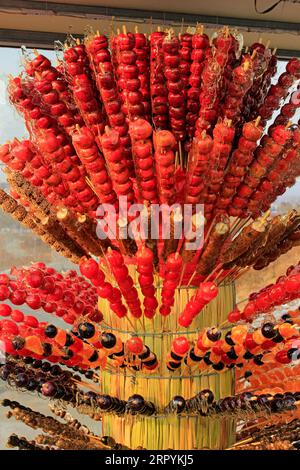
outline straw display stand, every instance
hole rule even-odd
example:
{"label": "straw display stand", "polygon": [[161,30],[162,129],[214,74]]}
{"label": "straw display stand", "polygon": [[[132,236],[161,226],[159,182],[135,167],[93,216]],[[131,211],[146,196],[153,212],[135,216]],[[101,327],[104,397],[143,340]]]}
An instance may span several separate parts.
{"label": "straw display stand", "polygon": [[[112,436],[117,441],[133,449],[141,446],[148,449],[201,449],[205,448],[214,449],[223,449],[233,444],[235,433],[235,423],[233,418],[205,417],[198,415],[184,415],[164,414],[163,409],[175,395],[181,395],[186,399],[195,395],[203,389],[211,389],[215,395],[216,399],[234,394],[234,373],[231,368],[221,372],[216,372],[212,369],[200,371],[199,366],[190,368],[183,363],[181,369],[171,373],[166,366],[166,355],[170,351],[172,342],[175,337],[183,335],[191,342],[195,341],[200,330],[208,326],[221,325],[234,306],[235,300],[235,284],[230,283],[220,286],[218,295],[201,313],[187,330],[178,325],[177,319],[186,304],[195,292],[194,288],[181,287],[176,290],[175,303],[172,314],[164,318],[158,312],[152,321],[146,318],[135,322],[135,329],[132,328],[134,320],[129,323],[126,318],[119,319],[111,312],[105,300],[99,300],[99,306],[104,315],[104,320],[107,330],[114,332],[124,340],[133,335],[141,337],[144,343],[156,354],[159,361],[159,366],[152,374],[122,369],[112,369],[106,370],[101,374],[100,387],[102,393],[106,393],[124,400],[134,394],[140,394],[147,400],[152,401],[159,410],[159,415],[147,417],[137,415],[133,416],[128,414],[122,417],[106,414],[103,418],[103,434]],[[157,283],[157,297],[160,303],[161,286]]]}

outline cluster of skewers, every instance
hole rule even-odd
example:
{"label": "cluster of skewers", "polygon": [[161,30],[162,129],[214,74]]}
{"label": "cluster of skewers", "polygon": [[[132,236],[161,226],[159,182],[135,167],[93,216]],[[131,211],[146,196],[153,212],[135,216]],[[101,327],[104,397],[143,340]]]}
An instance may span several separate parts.
{"label": "cluster of skewers", "polygon": [[[18,77],[10,77],[8,91],[11,102],[24,119],[29,133],[29,140],[7,142],[0,147],[0,160],[4,163],[10,194],[0,189],[0,207],[79,268],[81,276],[76,270],[61,274],[41,263],[12,269],[10,274],[0,274],[0,347],[9,360],[1,369],[1,378],[24,390],[37,392],[54,400],[65,401],[97,420],[105,413],[150,416],[161,413],[215,415],[230,412],[283,412],[297,407],[297,398],[245,396],[213,398],[206,389],[194,397],[175,396],[163,410],[138,394],[124,400],[106,395],[95,396],[94,385],[86,380],[98,381],[101,370],[150,375],[162,373],[169,375],[219,373],[235,367],[244,381],[252,378],[249,370],[270,365],[296,365],[300,357],[299,324],[296,315],[279,320],[268,317],[276,307],[300,297],[299,266],[294,266],[273,285],[251,295],[246,307],[230,312],[227,323],[210,327],[191,335],[191,331],[209,303],[219,295],[220,286],[235,280],[249,269],[261,270],[300,243],[300,216],[296,210],[271,218],[270,205],[292,185],[300,174],[300,130],[293,118],[299,105],[293,98],[300,76],[300,60],[290,59],[283,74],[274,82],[277,58],[273,50],[259,42],[243,50],[236,33],[224,27],[210,39],[199,25],[193,35],[189,30],[178,35],[171,30],[152,32],[149,37],[139,32],[119,31],[109,39],[98,31],[90,34],[82,41],[69,38],[63,46],[56,66],[36,51],[33,56],[26,52],[24,70]],[[147,344],[145,333],[153,330],[156,317],[166,318],[175,317],[171,347],[164,357]],[[176,227],[184,221],[186,205],[192,205],[188,223],[198,238],[198,204],[204,205],[201,222],[203,239],[197,248],[189,249],[187,233],[176,234]],[[70,435],[78,448],[100,448],[104,443],[60,426],[50,421],[57,431],[62,431],[61,448],[71,448]],[[108,227],[106,237],[98,237],[98,209],[107,204],[116,215],[116,228]],[[141,221],[148,221],[146,234],[136,226],[131,237],[123,237],[134,217],[125,217],[123,199],[127,210],[140,203]],[[152,218],[155,204],[175,205],[170,212],[170,233],[166,240],[163,236],[164,220]],[[54,438],[42,436],[33,444],[13,436],[9,445],[26,448],[53,448]],[[67,330],[18,310],[24,305],[30,309],[59,317],[71,328]],[[183,288],[193,287],[193,293],[180,313],[176,311],[175,294]],[[117,322],[126,319],[132,334],[125,336],[107,324],[112,314]],[[12,406],[15,418],[45,422],[32,411]],[[258,327],[250,323],[263,315],[269,315]],[[268,122],[279,109],[279,113],[272,125]],[[89,395],[81,390],[90,386]],[[42,368],[38,376],[33,371]]]}

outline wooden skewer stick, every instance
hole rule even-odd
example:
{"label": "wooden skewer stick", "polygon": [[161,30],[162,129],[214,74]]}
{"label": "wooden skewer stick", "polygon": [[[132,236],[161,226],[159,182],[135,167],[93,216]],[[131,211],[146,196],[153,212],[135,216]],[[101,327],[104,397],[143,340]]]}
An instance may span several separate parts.
{"label": "wooden skewer stick", "polygon": [[261,120],[261,116],[258,116],[255,121],[255,127],[259,127],[258,126]]}
{"label": "wooden skewer stick", "polygon": [[122,25],[123,34],[127,35],[125,34],[127,34],[127,30],[126,25]]}

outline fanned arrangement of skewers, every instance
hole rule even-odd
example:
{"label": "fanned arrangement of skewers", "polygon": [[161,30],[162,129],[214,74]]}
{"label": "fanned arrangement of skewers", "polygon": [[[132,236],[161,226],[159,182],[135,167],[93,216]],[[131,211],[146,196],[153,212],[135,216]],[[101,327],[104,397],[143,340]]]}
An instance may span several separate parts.
{"label": "fanned arrangement of skewers", "polygon": [[[209,317],[208,307],[222,298],[222,289],[250,269],[261,270],[300,243],[300,214],[295,210],[272,218],[270,208],[272,203],[292,185],[300,174],[300,128],[293,120],[299,103],[292,99],[300,78],[300,59],[289,59],[284,73],[274,82],[277,61],[275,51],[259,42],[243,50],[238,32],[223,28],[210,39],[198,25],[193,34],[189,31],[176,35],[172,29],[152,32],[149,37],[139,32],[118,31],[109,39],[98,31],[87,35],[83,42],[70,37],[58,50],[58,64],[54,65],[39,52],[24,54],[24,72],[9,79],[8,92],[11,103],[24,119],[29,135],[29,140],[7,142],[0,147],[0,159],[4,164],[10,193],[0,190],[0,208],[80,268],[62,274],[38,261],[27,267],[12,267],[10,274],[0,274],[0,348],[6,355],[6,363],[0,366],[0,377],[10,385],[51,398],[54,412],[58,400],[97,420],[104,415],[152,417],[174,415],[197,416],[211,420],[234,415],[245,421],[256,419],[260,424],[267,413],[277,416],[298,409],[299,392],[263,395],[247,384],[268,365],[297,367],[300,356],[299,323],[297,314],[278,318],[272,313],[276,307],[300,298],[300,265],[293,266],[273,284],[251,295],[243,309],[231,305],[225,315]],[[229,373],[231,369],[237,369],[237,383],[247,387],[234,396],[217,396],[208,388],[182,395],[168,396],[164,403],[148,396],[148,384],[143,395],[135,393],[125,399],[101,392],[96,386],[102,372],[134,378],[183,379]],[[49,433],[32,442],[14,435],[9,438],[9,446],[27,449],[76,448],[80,449],[123,448],[111,437],[98,438],[79,425],[63,424],[52,418],[45,417],[15,402],[4,400],[3,405],[10,407],[9,415]],[[16,309],[22,306],[61,318],[69,329],[64,329]],[[161,213],[155,218],[155,208],[162,206],[169,209],[169,235],[164,237],[165,221]],[[169,337],[167,350],[156,345],[158,335]],[[261,445],[267,446],[266,437],[272,436],[274,447],[280,433],[265,432]],[[109,215],[115,215],[115,225],[108,223],[104,231],[102,221]],[[177,231],[188,217],[189,231]],[[137,203],[140,218],[135,221]],[[199,241],[191,250],[190,241]]]}

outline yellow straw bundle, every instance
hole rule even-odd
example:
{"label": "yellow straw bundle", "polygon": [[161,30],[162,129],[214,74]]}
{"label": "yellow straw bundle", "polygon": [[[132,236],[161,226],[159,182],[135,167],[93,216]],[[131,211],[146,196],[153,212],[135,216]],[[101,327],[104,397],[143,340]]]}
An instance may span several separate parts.
{"label": "yellow straw bundle", "polygon": [[[189,328],[185,329],[179,326],[177,320],[184,307],[194,293],[194,288],[182,287],[176,290],[174,310],[166,319],[157,313],[153,320],[144,319],[144,326],[137,322],[135,331],[126,318],[119,320],[109,309],[103,301],[99,301],[99,306],[104,315],[108,330],[112,331],[124,341],[133,333],[142,338],[143,342],[156,354],[159,361],[159,366],[152,374],[124,369],[112,369],[103,371],[100,384],[101,392],[126,400],[133,394],[140,394],[147,400],[152,401],[161,411],[176,394],[188,399],[204,389],[211,389],[216,399],[234,394],[234,373],[231,369],[224,372],[203,371],[196,367],[191,368],[182,363],[181,369],[171,373],[166,367],[166,355],[170,350],[173,339],[178,336],[184,336],[192,343],[197,339],[199,331],[206,327],[220,325],[226,320],[228,313],[233,309],[235,300],[235,290],[233,284],[226,284],[219,287],[219,295],[209,304],[204,309]],[[105,415],[103,419],[103,434],[112,436],[117,441],[133,449],[141,446],[148,449],[221,449],[229,447],[234,441],[234,419],[229,417],[218,418],[204,417],[196,415],[187,416],[173,415],[147,416],[134,415],[127,415],[120,417],[113,415]],[[161,287],[157,287],[157,297],[160,303]]]}

